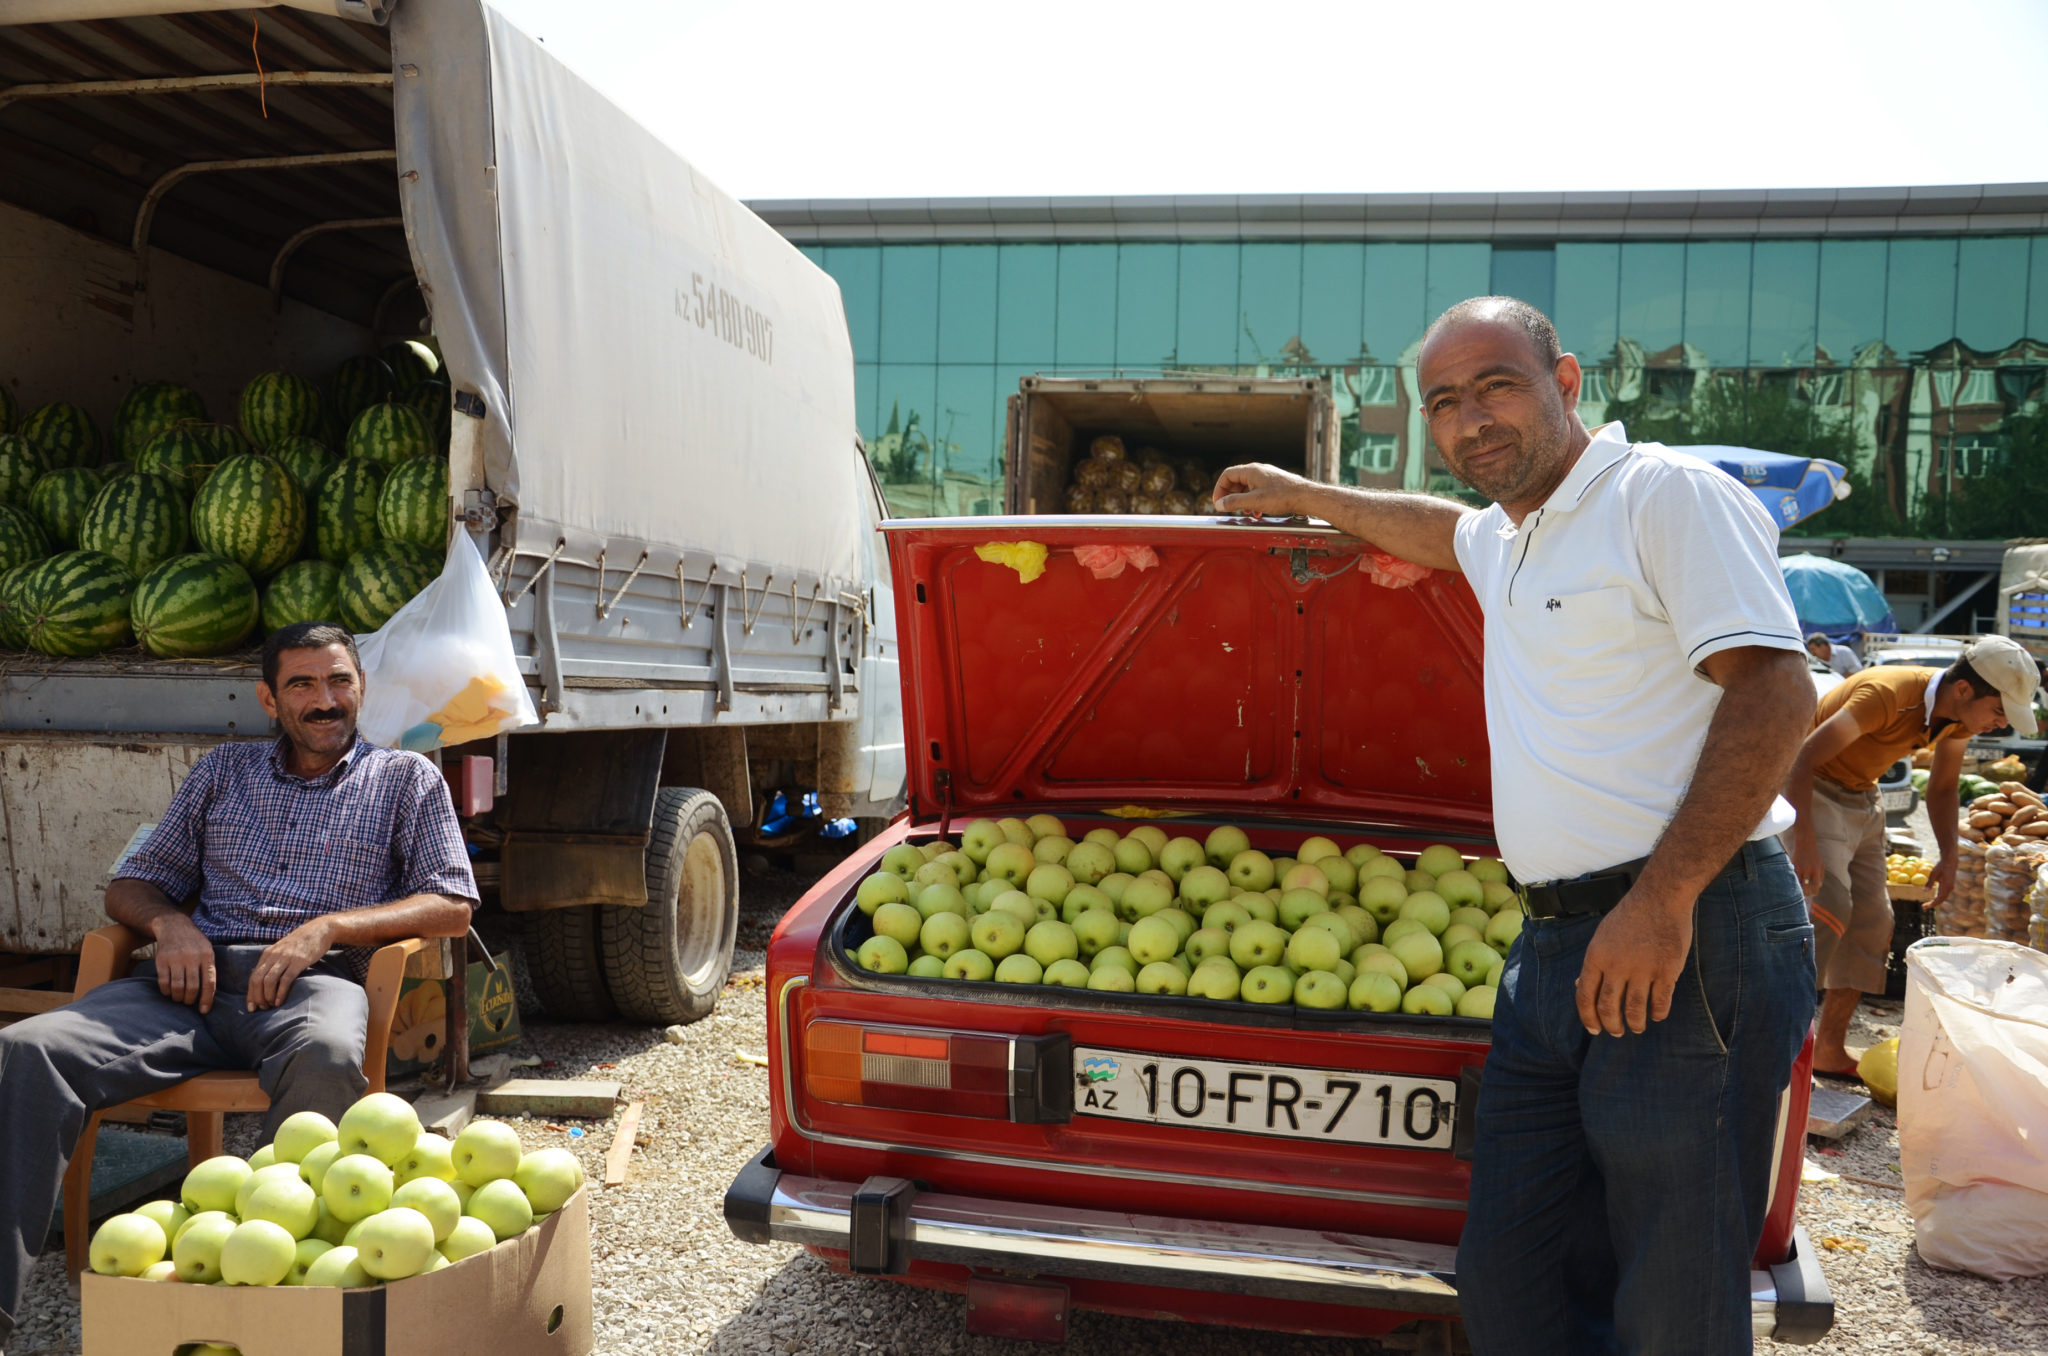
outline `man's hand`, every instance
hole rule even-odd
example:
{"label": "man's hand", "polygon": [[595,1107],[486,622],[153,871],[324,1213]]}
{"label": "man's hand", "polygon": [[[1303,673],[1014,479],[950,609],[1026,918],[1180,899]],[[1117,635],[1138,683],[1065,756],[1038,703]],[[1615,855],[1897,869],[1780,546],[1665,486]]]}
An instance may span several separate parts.
{"label": "man's hand", "polygon": [[1212,496],[1218,510],[1228,515],[1282,517],[1309,514],[1313,484],[1302,477],[1272,465],[1255,463],[1231,466],[1221,473]]}
{"label": "man's hand", "polygon": [[1586,952],[1576,990],[1577,1010],[1588,1033],[1620,1036],[1629,1030],[1641,1035],[1649,1021],[1662,1021],[1669,1013],[1676,984],[1691,948],[1693,900],[1680,904],[1644,895],[1639,884],[1601,921]]}
{"label": "man's hand", "polygon": [[160,991],[180,1004],[195,1005],[200,1014],[209,1013],[215,993],[216,969],[213,945],[182,912],[171,911],[154,919],[151,933],[155,940],[154,960]]}
{"label": "man's hand", "polygon": [[1817,837],[1806,816],[1802,816],[1795,827],[1791,857],[1795,875],[1808,901],[1817,899],[1825,880],[1825,864],[1817,844]]}
{"label": "man's hand", "polygon": [[1954,855],[1944,856],[1934,867],[1929,874],[1929,883],[1936,891],[1933,903],[1936,907],[1947,901],[1954,889],[1957,869],[1957,861]]}
{"label": "man's hand", "polygon": [[330,948],[332,939],[331,923],[323,916],[309,921],[265,949],[252,973],[246,997],[248,1010],[254,1011],[280,1006],[285,1000],[293,983],[300,974],[323,957]]}

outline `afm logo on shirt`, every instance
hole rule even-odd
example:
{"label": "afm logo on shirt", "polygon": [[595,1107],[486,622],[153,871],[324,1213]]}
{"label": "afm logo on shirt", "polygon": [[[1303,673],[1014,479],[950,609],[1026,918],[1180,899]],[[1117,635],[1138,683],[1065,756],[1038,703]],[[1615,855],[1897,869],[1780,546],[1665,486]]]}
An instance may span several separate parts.
{"label": "afm logo on shirt", "polygon": [[1546,611],[1554,612],[1560,610],[1562,606],[1560,599],[1552,597],[1546,601],[1545,606]]}

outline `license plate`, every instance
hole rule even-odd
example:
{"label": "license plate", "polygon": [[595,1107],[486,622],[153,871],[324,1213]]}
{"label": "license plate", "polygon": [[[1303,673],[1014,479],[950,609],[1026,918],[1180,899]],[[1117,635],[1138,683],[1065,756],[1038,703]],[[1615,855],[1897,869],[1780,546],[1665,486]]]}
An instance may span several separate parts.
{"label": "license plate", "polygon": [[1293,1138],[1424,1149],[1451,1148],[1456,1106],[1456,1083],[1450,1080],[1217,1061],[1078,1047],[1074,1053],[1077,1080],[1075,1112],[1080,1115]]}

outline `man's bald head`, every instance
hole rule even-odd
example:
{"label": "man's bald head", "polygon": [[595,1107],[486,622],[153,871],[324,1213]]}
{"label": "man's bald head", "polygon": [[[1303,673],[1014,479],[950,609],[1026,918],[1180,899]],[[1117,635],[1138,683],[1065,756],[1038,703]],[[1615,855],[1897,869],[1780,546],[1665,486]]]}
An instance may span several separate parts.
{"label": "man's bald head", "polygon": [[1422,345],[1425,351],[1440,333],[1474,322],[1503,322],[1520,329],[1529,340],[1542,367],[1546,370],[1555,366],[1562,350],[1554,325],[1542,311],[1526,302],[1508,296],[1481,296],[1462,301],[1443,312],[1426,330]]}

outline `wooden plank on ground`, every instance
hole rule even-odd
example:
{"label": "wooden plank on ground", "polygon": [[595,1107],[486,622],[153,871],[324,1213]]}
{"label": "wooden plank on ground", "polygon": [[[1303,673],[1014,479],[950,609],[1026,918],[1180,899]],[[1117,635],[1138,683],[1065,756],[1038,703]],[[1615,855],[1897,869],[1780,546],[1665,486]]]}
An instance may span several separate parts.
{"label": "wooden plank on ground", "polygon": [[645,1102],[636,1100],[629,1105],[621,1118],[619,1126],[606,1156],[605,1167],[605,1187],[610,1188],[624,1183]]}
{"label": "wooden plank on ground", "polygon": [[499,1086],[479,1094],[476,1105],[477,1112],[498,1116],[524,1114],[549,1117],[609,1118],[616,1110],[620,1094],[620,1084],[612,1081],[532,1079],[512,1079]]}

